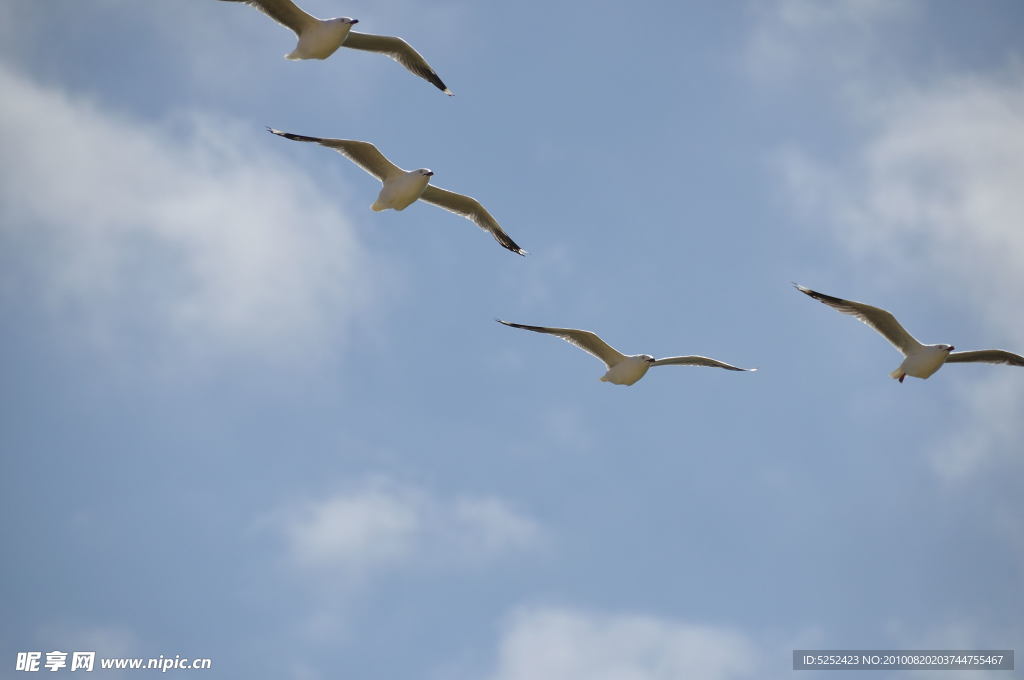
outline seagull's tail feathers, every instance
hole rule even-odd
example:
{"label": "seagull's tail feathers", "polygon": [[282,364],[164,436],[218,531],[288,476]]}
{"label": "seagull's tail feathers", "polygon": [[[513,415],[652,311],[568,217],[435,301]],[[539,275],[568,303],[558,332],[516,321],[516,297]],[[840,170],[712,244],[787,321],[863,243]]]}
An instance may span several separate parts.
{"label": "seagull's tail feathers", "polygon": [[380,200],[377,200],[370,206],[371,210],[377,212],[382,211],[388,208],[382,204]]}
{"label": "seagull's tail feathers", "polygon": [[906,375],[900,367],[890,373],[890,377],[897,380],[901,383],[903,382]]}

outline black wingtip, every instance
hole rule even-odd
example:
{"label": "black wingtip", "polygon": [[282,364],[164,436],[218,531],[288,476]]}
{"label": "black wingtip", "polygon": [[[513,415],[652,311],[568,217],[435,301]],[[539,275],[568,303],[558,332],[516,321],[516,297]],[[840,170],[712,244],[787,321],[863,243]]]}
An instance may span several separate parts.
{"label": "black wingtip", "polygon": [[799,291],[820,302],[838,309],[841,311],[845,310],[845,305],[850,304],[846,300],[822,293],[806,287],[795,284]]}
{"label": "black wingtip", "polygon": [[793,285],[797,290],[814,299],[821,301],[825,298],[836,300],[838,298],[833,298],[807,287],[794,282]]}
{"label": "black wingtip", "polygon": [[502,247],[509,251],[524,257],[526,256],[527,252],[512,241],[500,238],[498,235],[494,235],[496,239]]}
{"label": "black wingtip", "polygon": [[449,96],[454,96],[454,94],[445,84],[436,73],[431,71],[430,73],[425,75],[425,79],[444,93]]}
{"label": "black wingtip", "polygon": [[269,127],[266,129],[273,134],[293,141],[310,142],[319,143],[322,139],[313,137],[287,132]]}
{"label": "black wingtip", "polygon": [[513,322],[510,322],[499,319],[496,319],[496,321],[506,326],[515,328],[524,329],[534,330],[540,327],[529,326]]}

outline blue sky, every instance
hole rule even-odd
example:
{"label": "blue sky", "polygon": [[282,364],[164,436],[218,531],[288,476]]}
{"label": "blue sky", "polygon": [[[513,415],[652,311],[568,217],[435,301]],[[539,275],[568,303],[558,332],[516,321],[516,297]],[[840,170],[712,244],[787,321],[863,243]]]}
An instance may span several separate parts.
{"label": "blue sky", "polygon": [[[16,651],[95,650],[101,656],[210,656],[210,677],[468,680],[645,680],[789,677],[792,648],[1023,648],[1024,371],[1000,366],[958,365],[901,385],[887,377],[901,359],[877,334],[792,290],[790,281],[890,309],[923,341],[1024,351],[1024,231],[1024,7],[1014,0],[961,3],[904,0],[642,3],[304,2],[314,15],[358,17],[361,31],[405,36],[457,94],[450,99],[381,56],[344,50],[325,62],[285,62],[294,37],[250,7],[206,0],[0,2],[0,343],[0,532],[4,553],[1,677],[12,677]],[[296,133],[372,141],[399,166],[433,168],[435,184],[478,197],[529,255],[516,258],[467,221],[428,205],[373,214],[377,183],[337,153],[267,135],[267,125]],[[704,354],[760,370],[752,375],[683,367],[658,368],[631,388],[600,383],[601,363],[556,339],[498,326],[492,319],[592,329],[625,353]]]}

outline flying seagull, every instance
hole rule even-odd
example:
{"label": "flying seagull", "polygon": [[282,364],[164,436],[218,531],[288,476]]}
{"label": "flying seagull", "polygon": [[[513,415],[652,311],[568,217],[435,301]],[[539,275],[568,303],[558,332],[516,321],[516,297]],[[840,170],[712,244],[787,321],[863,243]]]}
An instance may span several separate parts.
{"label": "flying seagull", "polygon": [[359,20],[346,17],[321,20],[303,11],[291,0],[223,0],[233,2],[242,2],[258,9],[279,23],[292,30],[298,37],[298,44],[293,51],[284,57],[290,60],[311,59],[326,59],[342,46],[354,49],[382,53],[399,63],[412,73],[428,81],[449,96],[453,95],[425,59],[411,46],[399,37],[384,36],[355,32],[350,29]]}
{"label": "flying seagull", "polygon": [[371,209],[377,211],[392,209],[400,211],[419,199],[469,219],[493,236],[504,248],[521,255],[527,254],[501,228],[495,219],[476,199],[428,184],[433,172],[426,168],[406,171],[393,164],[371,142],[311,137],[284,132],[267,127],[271,133],[296,141],[314,142],[335,150],[351,160],[364,170],[382,182],[383,186]]}
{"label": "flying seagull", "polygon": [[841,312],[852,315],[878,332],[906,356],[900,366],[890,373],[891,377],[902,383],[906,376],[926,379],[939,370],[944,363],[969,362],[978,362],[1024,366],[1024,357],[1004,350],[985,350],[954,352],[954,346],[946,344],[923,345],[904,329],[891,313],[883,309],[858,302],[841,299],[820,293],[800,285],[793,284],[799,291]]}
{"label": "flying seagull", "polygon": [[665,365],[691,365],[716,367],[736,371],[756,371],[757,369],[740,368],[717,360],[701,356],[681,356],[658,359],[646,354],[636,355],[624,355],[607,344],[595,333],[584,330],[525,325],[505,321],[498,319],[499,323],[508,326],[557,336],[580,348],[601,360],[607,365],[608,370],[600,380],[622,385],[631,385],[640,380],[652,366]]}

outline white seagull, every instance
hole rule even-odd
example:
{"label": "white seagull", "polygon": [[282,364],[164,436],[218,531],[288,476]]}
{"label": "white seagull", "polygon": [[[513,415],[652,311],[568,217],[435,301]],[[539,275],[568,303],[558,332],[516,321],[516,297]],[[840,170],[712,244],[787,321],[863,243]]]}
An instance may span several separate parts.
{"label": "white seagull", "polygon": [[665,365],[690,365],[716,367],[736,371],[756,371],[757,369],[740,368],[717,360],[701,356],[681,356],[658,359],[646,354],[634,355],[624,355],[606,343],[595,333],[584,330],[524,325],[505,321],[498,319],[499,323],[508,326],[557,336],[580,348],[601,360],[607,365],[608,370],[600,380],[622,385],[631,385],[640,380],[652,366]]}
{"label": "white seagull", "polygon": [[906,376],[927,379],[946,363],[975,362],[1024,366],[1024,357],[1004,350],[985,350],[954,352],[954,346],[946,344],[923,345],[904,329],[891,313],[883,309],[858,302],[841,299],[820,293],[800,285],[793,284],[799,291],[841,312],[852,315],[878,332],[906,356],[900,366],[890,373],[891,377],[902,383]]}
{"label": "white seagull", "polygon": [[298,36],[298,43],[295,49],[284,57],[290,60],[311,59],[326,59],[342,46],[349,48],[381,53],[401,64],[412,73],[428,81],[449,96],[453,95],[425,59],[411,46],[401,38],[361,33],[350,30],[359,20],[346,17],[321,20],[305,12],[290,0],[223,0],[233,2],[242,2],[258,9],[279,23],[293,31]]}
{"label": "white seagull", "polygon": [[505,248],[520,255],[527,254],[502,229],[490,213],[474,198],[456,193],[428,184],[433,172],[426,168],[406,171],[393,164],[371,142],[311,137],[284,132],[268,127],[269,132],[292,140],[317,143],[337,151],[382,182],[383,186],[371,209],[375,211],[390,209],[401,211],[419,199],[469,219],[489,233]]}

